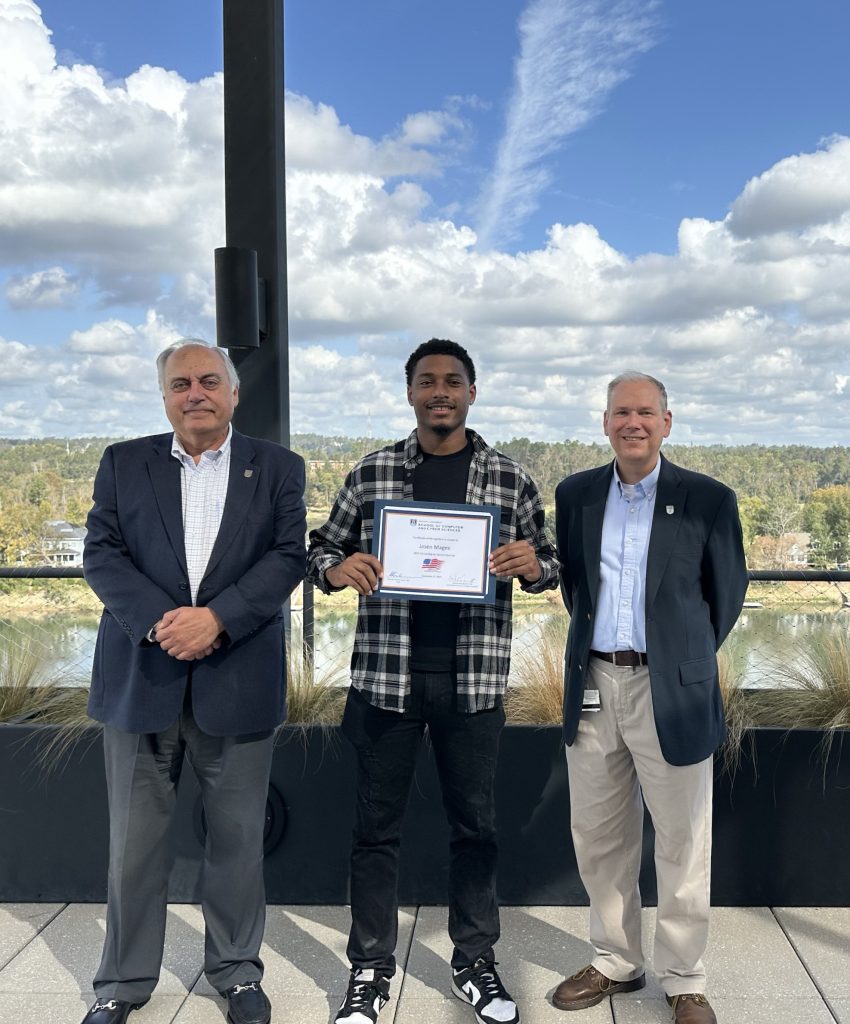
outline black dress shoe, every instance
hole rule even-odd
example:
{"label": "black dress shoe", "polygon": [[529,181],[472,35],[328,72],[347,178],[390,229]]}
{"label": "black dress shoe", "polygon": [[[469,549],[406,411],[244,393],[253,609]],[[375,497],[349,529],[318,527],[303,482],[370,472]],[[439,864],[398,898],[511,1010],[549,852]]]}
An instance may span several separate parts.
{"label": "black dress shoe", "polygon": [[228,1004],[227,1020],[233,1024],[270,1024],[271,1016],[271,1005],[258,980],[244,984],[238,984],[226,990],[224,994]]}
{"label": "black dress shoe", "polygon": [[115,999],[97,999],[84,1018],[82,1024],[125,1024],[131,1011],[138,1009],[145,1005],[148,1000],[137,1003]]}

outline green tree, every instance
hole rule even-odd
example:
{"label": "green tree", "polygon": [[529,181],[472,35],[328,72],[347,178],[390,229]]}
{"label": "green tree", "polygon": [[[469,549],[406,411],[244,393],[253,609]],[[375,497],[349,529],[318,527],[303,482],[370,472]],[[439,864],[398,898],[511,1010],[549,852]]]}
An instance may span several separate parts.
{"label": "green tree", "polygon": [[739,512],[743,533],[745,550],[749,548],[757,536],[765,535],[768,531],[768,508],[767,503],[763,498],[751,496],[744,496],[739,499]]}
{"label": "green tree", "polygon": [[850,485],[837,485],[814,490],[804,510],[803,520],[804,528],[812,535],[812,563],[822,566],[829,566],[850,561]]}

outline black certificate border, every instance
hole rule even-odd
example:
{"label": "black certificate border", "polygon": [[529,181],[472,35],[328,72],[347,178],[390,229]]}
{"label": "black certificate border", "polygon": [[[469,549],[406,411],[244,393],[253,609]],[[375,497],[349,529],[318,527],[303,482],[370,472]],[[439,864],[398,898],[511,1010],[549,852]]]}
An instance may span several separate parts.
{"label": "black certificate border", "polygon": [[[494,505],[432,502],[379,500],[374,503],[374,513],[372,543],[372,553],[382,561],[386,514],[387,510],[414,511],[423,515],[432,509],[436,515],[451,512],[462,512],[466,518],[486,518],[489,522],[486,555],[498,548],[501,508]],[[409,588],[395,588],[382,579],[372,596],[405,600],[450,602],[486,605],[495,603],[496,589],[496,578],[485,565],[486,590],[445,592],[432,590],[420,591]]]}

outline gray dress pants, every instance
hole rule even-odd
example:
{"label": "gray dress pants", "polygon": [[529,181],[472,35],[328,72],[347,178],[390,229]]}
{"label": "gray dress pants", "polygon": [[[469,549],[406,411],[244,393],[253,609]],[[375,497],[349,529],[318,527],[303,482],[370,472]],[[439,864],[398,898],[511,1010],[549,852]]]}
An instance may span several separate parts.
{"label": "gray dress pants", "polygon": [[164,945],[168,878],[173,860],[170,827],[184,755],[189,757],[200,784],[207,826],[203,868],[203,912],[205,923],[204,971],[213,988],[222,993],[232,986],[261,979],[264,968],[259,955],[265,924],[265,892],[263,876],[263,831],[273,744],[273,732],[233,737],[210,737],[199,730],[187,704],[178,720],[163,733],[131,734],[104,725],[104,745],[110,819],[110,845],[106,934],[102,960],[92,985],[99,998],[140,1002],[149,998],[159,978]]}

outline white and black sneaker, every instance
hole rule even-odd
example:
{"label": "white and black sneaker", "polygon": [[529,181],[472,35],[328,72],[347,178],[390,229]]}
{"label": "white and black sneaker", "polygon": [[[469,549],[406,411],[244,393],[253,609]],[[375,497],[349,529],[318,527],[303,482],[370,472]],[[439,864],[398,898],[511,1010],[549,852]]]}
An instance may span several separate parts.
{"label": "white and black sneaker", "polygon": [[346,995],[334,1019],[334,1024],[374,1024],[381,1010],[389,1000],[390,978],[379,975],[374,969],[352,969]]}
{"label": "white and black sneaker", "polygon": [[480,958],[470,967],[453,971],[452,990],[457,997],[473,1006],[478,1024],[518,1024],[520,1018],[517,1006],[505,988],[496,970],[496,963]]}

